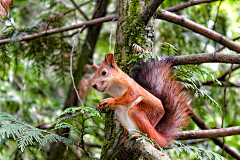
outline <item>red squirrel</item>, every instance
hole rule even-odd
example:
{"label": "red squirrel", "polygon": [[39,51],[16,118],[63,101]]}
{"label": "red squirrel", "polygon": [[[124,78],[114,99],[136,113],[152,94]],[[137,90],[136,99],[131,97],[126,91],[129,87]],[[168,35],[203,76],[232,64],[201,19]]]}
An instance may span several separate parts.
{"label": "red squirrel", "polygon": [[[150,59],[145,62],[139,62],[137,66],[132,70],[133,74],[133,79],[131,78],[119,68],[115,62],[114,55],[111,53],[105,55],[105,59],[99,67],[95,64],[92,66],[97,70],[91,81],[91,86],[99,91],[108,93],[113,98],[108,98],[100,101],[99,108],[106,108],[115,109],[118,119],[125,130],[127,134],[135,134],[134,130],[138,130],[146,134],[150,138],[154,140],[162,147],[167,147],[170,141],[174,140],[176,138],[175,133],[176,130],[188,124],[189,113],[190,113],[187,95],[183,91],[184,87],[174,79],[172,79],[172,70],[171,72],[172,65],[171,60],[166,60]],[[123,143],[129,136],[126,136],[122,140]]]}

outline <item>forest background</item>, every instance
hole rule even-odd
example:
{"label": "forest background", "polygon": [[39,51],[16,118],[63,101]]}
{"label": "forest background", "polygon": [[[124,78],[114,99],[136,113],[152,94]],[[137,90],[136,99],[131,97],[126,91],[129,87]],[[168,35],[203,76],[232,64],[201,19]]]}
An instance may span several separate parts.
{"label": "forest background", "polygon": [[[95,109],[100,101],[108,96],[91,89],[89,82],[94,71],[89,67],[93,62],[99,64],[103,60],[106,53],[114,52],[119,66],[126,72],[141,58],[148,59],[150,54],[161,56],[175,56],[174,74],[191,93],[191,106],[193,110],[191,123],[183,129],[186,131],[212,129],[203,140],[203,134],[194,131],[198,139],[178,140],[186,146],[173,145],[171,149],[165,149],[171,159],[217,158],[216,153],[228,159],[240,159],[240,131],[239,102],[240,72],[240,58],[238,54],[240,50],[240,1],[236,0],[200,0],[196,1],[180,0],[151,1],[119,0],[91,0],[87,1],[79,0],[15,0],[13,1],[0,1],[1,6],[0,55],[0,159],[77,159],[92,158],[111,159],[133,155],[138,157],[143,154],[131,149],[137,146],[130,141],[130,147],[125,148],[129,153],[118,150],[119,142],[125,133],[119,124],[115,124],[112,110],[102,114]],[[215,138],[221,135],[211,132],[215,130],[220,133],[219,128],[228,128],[229,133],[222,129],[221,139]],[[133,51],[135,46],[142,49],[140,53]],[[148,139],[143,136],[142,141],[146,144]],[[6,2],[13,2],[6,6]]]}

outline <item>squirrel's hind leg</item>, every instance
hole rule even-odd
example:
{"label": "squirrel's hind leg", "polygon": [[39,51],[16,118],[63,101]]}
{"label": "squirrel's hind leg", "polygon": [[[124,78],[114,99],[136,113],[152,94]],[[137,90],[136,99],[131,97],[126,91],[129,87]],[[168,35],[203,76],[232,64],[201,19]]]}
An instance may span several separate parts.
{"label": "squirrel's hind leg", "polygon": [[157,132],[150,122],[147,116],[143,110],[142,110],[140,106],[138,106],[139,104],[133,107],[133,108],[129,110],[129,115],[134,124],[136,125],[137,129],[145,134],[150,138],[151,138],[157,142],[161,147],[165,147],[168,146],[168,142],[169,143],[165,137],[160,133]]}

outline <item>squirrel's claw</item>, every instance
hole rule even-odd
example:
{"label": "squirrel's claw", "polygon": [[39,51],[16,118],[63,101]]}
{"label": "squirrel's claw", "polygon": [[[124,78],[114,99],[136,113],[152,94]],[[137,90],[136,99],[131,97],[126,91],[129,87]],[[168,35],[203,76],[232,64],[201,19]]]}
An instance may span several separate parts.
{"label": "squirrel's claw", "polygon": [[102,108],[107,108],[109,105],[108,100],[106,99],[103,100],[99,102],[99,107]]}
{"label": "squirrel's claw", "polygon": [[99,114],[106,113],[106,110],[105,109],[100,107],[99,105],[96,109],[101,113]]}

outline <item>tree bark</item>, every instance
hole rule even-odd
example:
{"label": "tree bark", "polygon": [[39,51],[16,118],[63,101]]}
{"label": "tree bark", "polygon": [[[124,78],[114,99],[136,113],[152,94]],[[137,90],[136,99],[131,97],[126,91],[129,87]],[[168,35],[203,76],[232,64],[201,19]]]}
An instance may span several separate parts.
{"label": "tree bark", "polygon": [[240,64],[240,56],[239,54],[225,53],[201,53],[199,54],[193,54],[189,55],[175,56],[174,59],[174,65],[180,65],[193,64],[210,63],[227,63],[236,64]]}
{"label": "tree bark", "polygon": [[[153,46],[154,41],[153,26],[152,26],[154,19],[149,20],[158,7],[164,0],[157,1],[153,0],[146,4],[146,1],[142,0],[138,1],[124,0],[118,0],[118,19],[116,40],[115,47],[115,58],[118,65],[123,71],[128,73],[130,67],[128,63],[134,56],[133,48],[133,44],[137,44],[151,51]],[[131,139],[126,141],[123,145],[119,145],[122,137],[126,135],[124,130],[120,124],[117,120],[113,110],[109,110],[106,114],[106,118],[111,120],[106,121],[105,134],[105,143],[102,148],[101,159],[165,159],[170,159],[161,152],[155,148],[149,143],[141,141],[132,143]]]}

